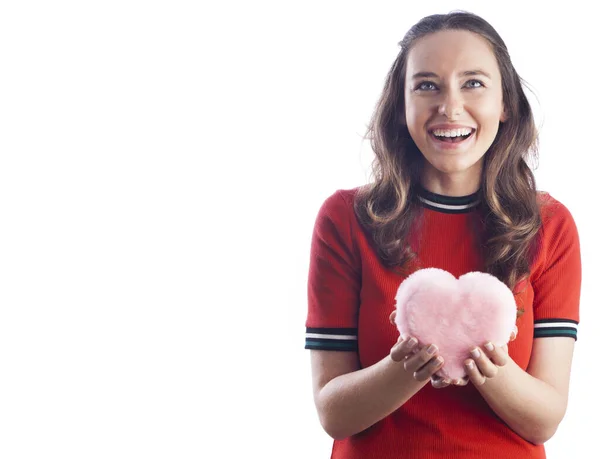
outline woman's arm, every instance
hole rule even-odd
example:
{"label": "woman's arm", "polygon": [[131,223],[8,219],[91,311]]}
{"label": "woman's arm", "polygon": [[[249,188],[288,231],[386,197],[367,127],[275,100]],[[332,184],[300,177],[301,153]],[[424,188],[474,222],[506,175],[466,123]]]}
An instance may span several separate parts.
{"label": "woman's arm", "polygon": [[[578,232],[572,216],[566,207],[547,194],[542,199],[543,231],[539,232],[540,237],[535,262],[532,266],[530,280],[533,291],[533,301],[534,337],[531,357],[527,371],[522,370],[508,355],[504,347],[491,352],[482,352],[482,356],[473,370],[467,368],[469,376],[493,410],[517,433],[532,443],[540,444],[551,438],[564,416],[566,410],[576,327],[565,336],[563,330],[552,331],[554,327],[544,328],[544,334],[534,326],[545,321],[578,323],[581,282],[581,259]],[[490,356],[495,365],[487,358],[486,353]],[[493,376],[485,381],[483,376]]]}
{"label": "woman's arm", "polygon": [[399,339],[388,356],[370,367],[360,369],[357,353],[315,350],[311,351],[314,399],[321,423],[326,432],[335,439],[342,439],[365,430],[397,409],[428,383],[432,375],[442,367],[444,361],[437,355],[438,349],[434,346],[430,354],[425,347],[406,359],[418,345],[415,339],[412,347],[408,344],[409,340]]}
{"label": "woman's arm", "polygon": [[[522,370],[508,355],[505,347],[497,347],[490,351],[484,347],[478,348],[480,356],[466,361],[467,371],[470,381],[474,384],[495,413],[506,422],[508,426],[525,439],[535,444],[542,444],[552,437],[566,413],[572,358],[574,347],[574,339],[566,337],[535,338],[530,363],[527,371]],[[472,369],[468,366],[470,362],[475,363]]]}

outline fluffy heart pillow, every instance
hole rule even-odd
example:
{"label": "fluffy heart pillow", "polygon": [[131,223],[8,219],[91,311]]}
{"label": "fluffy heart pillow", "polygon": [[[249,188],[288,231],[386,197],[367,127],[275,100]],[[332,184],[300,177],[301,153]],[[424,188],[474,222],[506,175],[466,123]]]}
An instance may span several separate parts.
{"label": "fluffy heart pillow", "polygon": [[396,299],[397,311],[395,321],[401,336],[412,336],[419,340],[419,345],[435,344],[439,349],[439,353],[444,359],[444,365],[438,374],[445,378],[457,379],[466,376],[464,361],[470,357],[470,350],[475,346],[480,346],[489,341],[499,346],[507,344],[516,322],[517,307],[511,290],[502,282],[492,275],[479,272],[471,272],[463,275],[458,279],[448,272],[438,268],[426,268],[415,272],[405,279],[398,288]]}

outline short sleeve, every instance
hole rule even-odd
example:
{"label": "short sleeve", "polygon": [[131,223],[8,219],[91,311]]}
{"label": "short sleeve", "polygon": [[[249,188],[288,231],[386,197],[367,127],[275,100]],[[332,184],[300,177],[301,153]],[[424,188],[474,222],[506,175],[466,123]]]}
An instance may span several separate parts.
{"label": "short sleeve", "polygon": [[354,211],[350,196],[344,190],[338,190],[324,202],[318,213],[312,234],[308,280],[308,310],[306,324],[306,334],[305,349],[344,351],[357,351],[357,342],[358,310],[360,302],[360,280],[361,276],[360,259],[353,234],[354,230],[352,224]]}
{"label": "short sleeve", "polygon": [[533,310],[534,314],[534,338],[553,337],[571,337],[577,340],[577,330],[579,322],[579,309],[582,273],[579,237],[575,222],[570,212],[564,205],[548,196],[542,212],[543,224],[542,230],[541,259],[540,267],[532,281],[532,285],[534,293]]}

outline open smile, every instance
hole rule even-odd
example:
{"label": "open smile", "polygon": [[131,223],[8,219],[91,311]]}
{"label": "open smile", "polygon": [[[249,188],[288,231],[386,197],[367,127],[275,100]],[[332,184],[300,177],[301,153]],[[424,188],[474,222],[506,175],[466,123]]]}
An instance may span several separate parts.
{"label": "open smile", "polygon": [[427,132],[436,147],[446,150],[462,148],[471,144],[475,136],[476,129],[468,128],[455,131],[446,131],[435,129]]}

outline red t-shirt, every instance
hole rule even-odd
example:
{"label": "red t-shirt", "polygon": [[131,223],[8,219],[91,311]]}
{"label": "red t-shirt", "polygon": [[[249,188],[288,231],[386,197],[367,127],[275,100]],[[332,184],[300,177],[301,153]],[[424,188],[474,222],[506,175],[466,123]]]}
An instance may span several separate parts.
{"label": "red t-shirt", "polygon": [[[388,356],[400,333],[388,320],[394,308],[396,291],[404,278],[382,265],[368,235],[358,222],[352,206],[357,189],[337,191],[324,202],[317,216],[312,239],[308,285],[308,308],[305,349],[357,352],[363,369]],[[435,389],[429,383],[397,410],[364,431],[343,440],[335,440],[331,457],[343,459],[435,459],[464,459],[488,457],[527,458],[545,458],[544,446],[531,444],[513,431],[495,414],[472,384]],[[527,369],[534,339],[558,336],[577,337],[581,275],[579,240],[574,220],[566,207],[546,193],[542,196],[542,225],[539,248],[524,290],[515,296],[516,304],[525,311],[517,320],[518,337],[508,345],[510,357],[522,368]],[[461,198],[440,196],[421,189],[419,196],[423,209],[418,229],[420,242],[415,250],[421,268],[434,267],[444,269],[457,277],[471,271],[484,271],[475,235],[476,195]]]}

